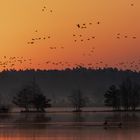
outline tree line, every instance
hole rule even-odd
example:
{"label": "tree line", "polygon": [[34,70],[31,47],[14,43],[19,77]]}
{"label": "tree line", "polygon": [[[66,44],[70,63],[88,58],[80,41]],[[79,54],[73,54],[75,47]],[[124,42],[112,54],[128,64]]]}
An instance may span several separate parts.
{"label": "tree line", "polygon": [[[107,90],[104,95],[104,100],[105,106],[110,107],[112,107],[114,111],[126,110],[125,111],[131,110],[135,111],[140,105],[140,85],[128,78],[127,78],[119,85],[111,85]],[[51,107],[51,99],[47,98],[43,93],[41,89],[34,79],[30,84],[24,86],[17,92],[13,98],[12,102],[18,107],[24,109],[21,111],[25,112],[29,112],[33,111],[40,112],[45,112],[45,109],[49,107]],[[68,98],[69,101],[74,108],[74,111],[77,112],[81,112],[83,107],[85,107],[87,106],[89,102],[89,98],[83,94],[83,92],[79,89],[73,91]],[[2,110],[6,110],[6,107],[5,109],[4,106],[0,108],[0,113]]]}
{"label": "tree line", "polygon": [[[23,112],[29,112],[33,111],[40,112],[45,112],[45,108],[47,108],[51,107],[51,99],[48,99],[43,93],[41,89],[35,81],[33,81],[28,85],[24,86],[13,98],[13,100],[12,102],[18,107],[23,109]],[[87,105],[88,99],[81,91],[82,90],[74,90],[70,96],[68,96],[68,99],[73,107],[75,112],[79,112],[83,111],[80,109],[84,107]]]}
{"label": "tree line", "polygon": [[140,105],[140,85],[138,83],[134,82],[129,78],[125,79],[120,85],[111,85],[104,95],[105,99],[105,105],[109,107],[112,107],[114,111],[124,110],[126,111],[130,110],[135,111]]}

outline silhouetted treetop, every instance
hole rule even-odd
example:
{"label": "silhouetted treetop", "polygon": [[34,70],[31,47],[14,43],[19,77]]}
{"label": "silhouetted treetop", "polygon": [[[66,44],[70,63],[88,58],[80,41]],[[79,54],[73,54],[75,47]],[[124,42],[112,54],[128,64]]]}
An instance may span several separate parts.
{"label": "silhouetted treetop", "polygon": [[33,80],[30,84],[25,86],[15,95],[13,99],[13,103],[19,107],[23,108],[26,110],[24,111],[29,111],[29,110],[34,108],[38,111],[43,111],[44,113],[45,109],[45,108],[50,107],[51,107],[50,101],[52,100],[48,99],[47,99],[45,95],[43,95],[43,94],[40,87],[39,87],[37,83]]}

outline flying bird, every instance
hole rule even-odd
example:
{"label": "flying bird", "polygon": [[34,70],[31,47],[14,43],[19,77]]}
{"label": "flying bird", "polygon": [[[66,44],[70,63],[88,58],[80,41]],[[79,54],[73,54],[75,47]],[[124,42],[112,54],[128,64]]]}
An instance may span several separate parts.
{"label": "flying bird", "polygon": [[80,28],[80,24],[77,24],[77,27]]}

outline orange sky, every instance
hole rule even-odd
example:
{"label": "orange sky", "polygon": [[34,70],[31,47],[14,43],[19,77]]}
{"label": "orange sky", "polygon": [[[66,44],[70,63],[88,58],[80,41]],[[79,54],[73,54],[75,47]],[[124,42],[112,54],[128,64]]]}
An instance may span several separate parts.
{"label": "orange sky", "polygon": [[[90,66],[105,66],[105,63],[112,67],[117,66],[118,63],[125,63],[118,66],[121,67],[136,69],[140,66],[140,38],[139,40],[140,34],[140,0],[116,0],[118,1],[110,0],[10,0],[1,0],[0,9],[0,69],[7,68],[36,68],[49,69],[69,67],[75,66],[75,64]],[[87,28],[85,29],[79,29],[76,25],[78,24],[86,24]],[[16,57],[16,60],[10,60],[9,57]],[[36,38],[42,38],[39,40],[31,41]],[[46,11],[41,11],[45,5]],[[28,42],[34,42],[34,44],[28,44]],[[50,49],[50,47],[56,47],[56,49]],[[27,60],[31,58],[31,63]],[[131,63],[135,60],[132,67]],[[100,21],[100,25],[96,23]],[[92,22],[92,26],[88,24]],[[94,35],[95,39],[91,39]],[[51,38],[47,39],[49,35]],[[132,7],[131,4],[135,4]],[[82,34],[82,37],[78,36]],[[74,38],[73,34],[76,35]],[[116,38],[119,36],[120,39]],[[49,61],[49,63],[45,62]]]}

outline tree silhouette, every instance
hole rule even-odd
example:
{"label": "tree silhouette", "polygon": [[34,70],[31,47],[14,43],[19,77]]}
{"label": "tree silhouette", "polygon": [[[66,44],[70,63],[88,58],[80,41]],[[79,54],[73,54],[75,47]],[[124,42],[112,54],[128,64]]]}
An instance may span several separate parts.
{"label": "tree silhouette", "polygon": [[117,89],[115,85],[110,86],[109,88],[106,92],[104,96],[105,98],[105,104],[106,106],[110,106],[113,107],[114,110],[120,110],[122,106],[127,112],[127,110],[131,110],[135,111],[136,109],[140,104],[140,86],[136,83],[132,82],[132,80],[128,78],[126,79],[125,79],[119,87],[119,89]]}
{"label": "tree silhouette", "polygon": [[117,86],[113,85],[109,87],[109,88],[104,95],[105,99],[105,105],[113,108],[113,110],[120,110],[120,97],[119,90],[115,87]]}
{"label": "tree silhouette", "polygon": [[13,103],[19,107],[24,108],[26,112],[27,111],[30,111],[31,108],[35,108],[38,111],[45,111],[45,107],[46,108],[51,106],[50,102],[51,100],[46,98],[43,94],[40,88],[36,83],[35,81],[32,82],[30,82],[32,83],[26,86],[18,92],[14,98],[13,99]]}
{"label": "tree silhouette", "polygon": [[33,92],[32,94],[31,87],[29,86],[25,86],[24,88],[19,91],[16,95],[15,97],[14,95],[13,102],[13,103],[19,107],[26,109],[25,110],[25,111],[29,111],[30,107],[31,108],[33,100]]}
{"label": "tree silhouette", "polygon": [[132,94],[131,101],[131,107],[134,112],[136,109],[140,104],[140,86],[138,84],[134,83],[133,88],[132,92],[133,90]]}
{"label": "tree silhouette", "polygon": [[87,102],[87,97],[84,97],[82,92],[79,90],[75,90],[69,97],[70,101],[72,105],[75,109],[75,112],[81,112],[82,111],[81,108],[86,106]]}
{"label": "tree silhouette", "polygon": [[51,107],[50,101],[52,101],[50,99],[46,99],[46,97],[41,93],[37,94],[35,94],[33,102],[33,104],[37,111],[41,111],[44,112],[45,110],[45,108]]}
{"label": "tree silhouette", "polygon": [[132,92],[133,94],[133,87],[131,79],[128,78],[124,80],[120,86],[121,97],[122,101],[121,100],[123,108],[126,110],[130,110],[131,106],[131,103],[132,99],[131,99],[133,95]]}

